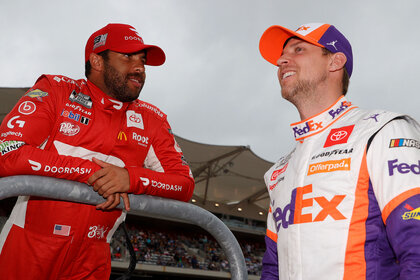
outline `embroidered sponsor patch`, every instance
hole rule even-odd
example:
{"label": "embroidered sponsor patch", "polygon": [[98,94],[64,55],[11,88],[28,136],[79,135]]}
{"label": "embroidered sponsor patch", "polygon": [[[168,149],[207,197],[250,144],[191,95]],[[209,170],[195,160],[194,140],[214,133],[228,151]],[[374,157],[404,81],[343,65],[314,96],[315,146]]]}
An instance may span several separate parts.
{"label": "embroidered sponsor patch", "polygon": [[420,220],[420,207],[415,209],[412,209],[414,208],[407,204],[403,207],[411,211],[405,212],[402,216],[403,220],[409,220],[413,219]]}
{"label": "embroidered sponsor patch", "polygon": [[284,177],[280,177],[274,184],[269,185],[269,190],[271,191],[275,189],[278,184],[284,180]]}
{"label": "embroidered sponsor patch", "polygon": [[26,94],[24,95],[32,98],[36,98],[37,100],[42,102],[43,101],[43,97],[47,97],[48,95],[48,93],[40,90],[39,89],[36,89],[32,90]]}
{"label": "embroidered sponsor patch", "polygon": [[338,171],[350,170],[350,168],[351,158],[346,158],[344,159],[338,160],[334,160],[317,163],[309,165],[308,172],[307,176],[315,174],[331,172]]}
{"label": "embroidered sponsor patch", "polygon": [[304,125],[293,127],[294,134],[295,138],[298,138],[304,136],[310,132],[313,132],[323,128],[323,123],[321,122],[315,122],[312,120],[305,122]]}
{"label": "embroidered sponsor patch", "polygon": [[90,121],[90,119],[77,113],[72,112],[74,111],[68,110],[63,109],[62,113],[60,114],[64,117],[73,120],[77,122],[79,122],[85,125],[88,125]]}
{"label": "embroidered sponsor patch", "polygon": [[127,127],[135,127],[140,129],[144,129],[144,125],[142,115],[131,110],[129,110],[126,112],[127,122]]}
{"label": "embroidered sponsor patch", "polygon": [[391,139],[390,141],[389,148],[410,147],[420,149],[420,142],[414,139],[398,138],[396,139]]}
{"label": "embroidered sponsor patch", "polygon": [[155,188],[156,188],[168,191],[182,191],[182,186],[167,184],[153,180],[149,180],[148,178],[140,177],[141,180],[144,186],[146,187],[150,185]]}
{"label": "embroidered sponsor patch", "polygon": [[17,120],[22,116],[15,116],[11,118],[10,119],[7,123],[7,127],[11,129],[15,128],[15,124],[16,125],[19,127],[23,128],[25,124],[25,121]]}
{"label": "embroidered sponsor patch", "polygon": [[71,102],[75,102],[89,109],[93,108],[92,107],[92,101],[90,97],[90,96],[87,95],[82,93],[78,93],[74,90],[70,93],[69,99]]}
{"label": "embroidered sponsor patch", "polygon": [[117,139],[123,141],[121,140],[127,141],[127,137],[125,132],[121,131],[118,133]]}
{"label": "embroidered sponsor patch", "polygon": [[353,104],[352,103],[347,101],[343,101],[340,106],[339,108],[331,109],[329,112],[330,116],[331,114],[332,119],[334,119],[343,112],[349,107]]}
{"label": "embroidered sponsor patch", "polygon": [[36,110],[36,106],[33,102],[29,101],[24,101],[19,105],[18,110],[21,114],[25,115],[29,115],[35,112]]}
{"label": "embroidered sponsor patch", "polygon": [[339,144],[347,143],[348,140],[351,134],[354,127],[354,125],[349,126],[333,129],[332,128],[328,136],[324,145],[324,148]]}
{"label": "embroidered sponsor patch", "polygon": [[1,143],[0,146],[1,155],[4,155],[10,152],[18,149],[25,144],[25,142],[19,141],[8,141]]}
{"label": "embroidered sponsor patch", "polygon": [[330,157],[335,155],[348,154],[349,154],[353,152],[353,148],[349,148],[351,149],[336,149],[331,151],[323,152],[313,156],[312,157],[311,159],[313,160],[319,158],[326,157]]}
{"label": "embroidered sponsor patch", "polygon": [[98,36],[94,38],[94,45],[92,50],[94,50],[99,47],[105,45],[108,33],[104,34]]}
{"label": "embroidered sponsor patch", "polygon": [[389,176],[392,176],[397,172],[401,174],[413,173],[419,176],[420,172],[420,160],[416,163],[413,164],[401,163],[398,162],[398,159],[392,159],[394,160],[389,160],[388,163]]}
{"label": "embroidered sponsor patch", "polygon": [[59,128],[60,133],[61,133],[66,136],[73,136],[79,133],[80,132],[80,128],[78,125],[70,123],[71,122],[62,122],[60,125],[60,130]]}
{"label": "embroidered sponsor patch", "polygon": [[[340,211],[339,207],[342,201],[345,199],[346,195],[336,195],[330,199],[323,196],[313,196],[313,187],[311,184],[302,187],[298,187],[293,190],[291,194],[290,202],[282,207],[273,208],[272,214],[276,225],[277,231],[278,233],[281,228],[286,229],[290,226],[297,224],[317,222],[322,222],[328,218],[335,221],[347,219]],[[315,202],[320,206],[320,211],[317,211],[313,206]]]}
{"label": "embroidered sponsor patch", "polygon": [[146,137],[136,133],[137,132],[133,132],[132,137],[133,140],[137,141],[138,144],[142,146],[147,147],[149,139],[149,137]]}
{"label": "embroidered sponsor patch", "polygon": [[[136,105],[138,107],[143,107],[154,112],[155,113],[160,117],[163,117],[164,115],[158,108],[150,104],[145,103],[141,103]],[[170,133],[172,134],[171,131]]]}
{"label": "embroidered sponsor patch", "polygon": [[276,180],[278,176],[286,171],[288,164],[288,162],[285,166],[277,170],[273,171],[273,172],[270,179],[272,181]]}
{"label": "embroidered sponsor patch", "polygon": [[1,137],[4,138],[8,137],[9,136],[13,136],[21,138],[23,136],[21,132],[10,131],[6,131],[8,132],[1,133]]}
{"label": "embroidered sponsor patch", "polygon": [[97,226],[91,226],[89,227],[88,238],[91,238],[102,239],[105,237],[108,230],[108,227],[103,226],[99,225],[95,225]]}
{"label": "embroidered sponsor patch", "polygon": [[45,165],[44,168],[41,163],[40,163],[29,159],[28,161],[31,166],[32,170],[36,171],[40,171],[43,168],[42,172],[46,172],[56,174],[56,173],[61,174],[68,174],[77,173],[82,175],[85,174],[90,174],[92,170],[87,168],[76,166],[78,167],[71,167],[55,166]]}

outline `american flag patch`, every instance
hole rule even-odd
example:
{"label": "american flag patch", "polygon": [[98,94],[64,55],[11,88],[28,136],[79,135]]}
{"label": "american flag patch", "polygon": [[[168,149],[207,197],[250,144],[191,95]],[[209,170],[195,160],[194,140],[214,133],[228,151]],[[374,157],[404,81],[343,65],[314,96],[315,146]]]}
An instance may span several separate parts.
{"label": "american flag patch", "polygon": [[68,236],[69,236],[70,232],[71,226],[63,225],[59,225],[55,224],[53,234],[57,235]]}

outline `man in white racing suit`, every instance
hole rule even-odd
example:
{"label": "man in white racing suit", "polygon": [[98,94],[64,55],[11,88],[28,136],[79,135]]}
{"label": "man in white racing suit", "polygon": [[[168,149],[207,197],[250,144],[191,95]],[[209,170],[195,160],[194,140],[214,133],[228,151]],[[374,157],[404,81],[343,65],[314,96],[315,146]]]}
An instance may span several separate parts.
{"label": "man in white racing suit", "polygon": [[270,207],[267,224],[266,251],[263,261],[262,279],[412,279],[420,279],[420,125],[410,117],[381,110],[367,111],[359,109],[345,98],[353,66],[353,58],[351,46],[347,39],[332,24],[304,24],[295,31],[279,26],[272,26],[265,31],[260,40],[260,52],[265,59],[278,67],[278,77],[283,98],[295,105],[302,120],[291,125],[296,141],[295,149],[282,158],[264,175],[270,197]]}

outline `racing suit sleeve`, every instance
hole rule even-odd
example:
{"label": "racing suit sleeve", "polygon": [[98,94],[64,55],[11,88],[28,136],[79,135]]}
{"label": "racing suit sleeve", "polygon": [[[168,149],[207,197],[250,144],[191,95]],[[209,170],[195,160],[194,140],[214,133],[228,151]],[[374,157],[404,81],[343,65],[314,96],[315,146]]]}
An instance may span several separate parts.
{"label": "racing suit sleeve", "polygon": [[377,134],[372,141],[367,154],[367,162],[372,184],[382,215],[388,239],[395,253],[401,269],[399,279],[420,279],[420,239],[418,235],[420,230],[420,125],[413,119],[407,117],[402,119],[395,119],[382,128]]}
{"label": "racing suit sleeve", "polygon": [[56,121],[59,116],[57,112],[61,106],[59,93],[50,84],[46,77],[41,76],[36,83],[18,102],[12,110],[4,119],[0,127],[0,147],[1,151],[0,162],[0,176],[23,175],[21,174],[46,176],[78,181],[85,183],[94,172],[100,169],[98,165],[88,160],[69,156],[59,155],[56,151],[42,150],[47,145],[49,137],[53,134],[56,127]]}
{"label": "racing suit sleeve", "polygon": [[277,236],[276,231],[277,233],[275,222],[273,218],[271,207],[270,208],[267,219],[267,230],[265,238],[266,250],[262,262],[262,269],[261,280],[270,280],[279,279],[279,275],[277,245]]}
{"label": "racing suit sleeve", "polygon": [[169,124],[165,119],[154,137],[145,160],[143,167],[126,167],[129,173],[130,179],[130,192],[136,194],[147,194],[184,201],[189,201],[192,195],[194,188],[194,180],[190,168],[184,159],[183,154],[172,133]]}

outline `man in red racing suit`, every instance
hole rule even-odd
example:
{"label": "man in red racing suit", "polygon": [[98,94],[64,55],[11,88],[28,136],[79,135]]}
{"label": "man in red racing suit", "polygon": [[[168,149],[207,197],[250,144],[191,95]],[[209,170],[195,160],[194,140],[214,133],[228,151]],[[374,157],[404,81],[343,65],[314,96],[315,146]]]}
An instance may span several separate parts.
{"label": "man in red racing suit", "polygon": [[120,24],[110,24],[91,35],[86,46],[87,80],[74,80],[60,75],[42,75],[4,119],[0,128],[0,176],[27,174],[55,177],[89,184],[108,201],[96,206],[36,197],[19,197],[10,217],[0,236],[0,274],[2,279],[108,279],[110,274],[110,254],[109,243],[113,234],[126,215],[126,211],[113,209],[123,197],[127,211],[129,204],[127,193],[155,195],[185,201],[190,199],[194,186],[192,175],[173,136],[165,114],[152,105],[137,99],[143,85],[145,65],[162,65],[165,60],[165,54],[159,47],[144,44],[142,39],[132,26]]}

